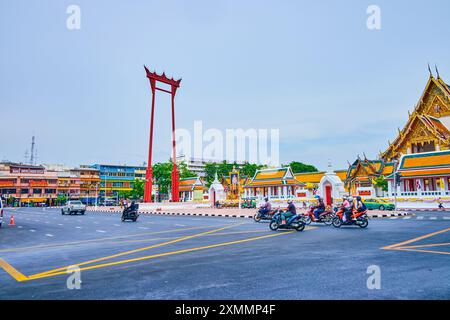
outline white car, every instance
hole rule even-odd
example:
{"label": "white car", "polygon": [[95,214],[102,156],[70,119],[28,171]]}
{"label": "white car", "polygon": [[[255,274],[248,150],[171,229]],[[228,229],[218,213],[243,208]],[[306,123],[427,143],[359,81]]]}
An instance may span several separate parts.
{"label": "white car", "polygon": [[0,227],[2,226],[3,220],[3,204],[1,198],[0,200]]}
{"label": "white car", "polygon": [[61,209],[61,213],[62,215],[69,214],[75,214],[80,213],[83,215],[85,214],[86,208],[86,207],[81,201],[77,200],[70,200],[66,202],[66,203]]}

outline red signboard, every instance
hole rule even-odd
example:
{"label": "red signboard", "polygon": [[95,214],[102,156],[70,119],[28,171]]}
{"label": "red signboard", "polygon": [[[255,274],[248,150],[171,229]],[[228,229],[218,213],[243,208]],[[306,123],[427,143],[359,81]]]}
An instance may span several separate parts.
{"label": "red signboard", "polygon": [[372,194],[373,193],[369,190],[359,190],[358,193],[359,196],[371,196]]}

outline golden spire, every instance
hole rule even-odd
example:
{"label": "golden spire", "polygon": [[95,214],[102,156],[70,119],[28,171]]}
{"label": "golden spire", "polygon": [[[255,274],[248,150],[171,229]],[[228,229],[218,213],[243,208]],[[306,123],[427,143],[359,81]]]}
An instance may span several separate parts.
{"label": "golden spire", "polygon": [[435,63],[435,68],[437,75],[437,79],[440,79],[440,75],[436,64]]}

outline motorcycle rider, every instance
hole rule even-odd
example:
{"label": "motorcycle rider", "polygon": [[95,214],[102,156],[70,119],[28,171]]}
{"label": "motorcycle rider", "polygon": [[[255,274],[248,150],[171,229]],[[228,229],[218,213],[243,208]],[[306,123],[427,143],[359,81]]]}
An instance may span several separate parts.
{"label": "motorcycle rider", "polygon": [[316,198],[318,202],[318,204],[311,209],[315,210],[313,211],[314,215],[314,221],[319,219],[319,215],[324,212],[325,212],[325,205],[322,198],[320,196],[316,196]]}
{"label": "motorcycle rider", "polygon": [[282,221],[285,220],[286,222],[287,223],[291,217],[295,216],[296,214],[296,208],[292,200],[290,199],[286,202],[288,203],[287,210],[281,214]]}
{"label": "motorcycle rider", "polygon": [[342,206],[344,210],[345,217],[347,222],[351,217],[352,213],[352,208],[353,208],[352,204],[353,198],[351,197],[344,197],[343,200]]}
{"label": "motorcycle rider", "polygon": [[354,205],[354,212],[351,219],[356,220],[356,216],[357,214],[366,210],[366,207],[362,200],[363,199],[359,196],[357,196]]}
{"label": "motorcycle rider", "polygon": [[267,200],[269,200],[267,197],[263,200],[265,200],[265,202],[260,209],[260,214],[262,215],[266,215],[270,213],[272,209],[270,202]]}

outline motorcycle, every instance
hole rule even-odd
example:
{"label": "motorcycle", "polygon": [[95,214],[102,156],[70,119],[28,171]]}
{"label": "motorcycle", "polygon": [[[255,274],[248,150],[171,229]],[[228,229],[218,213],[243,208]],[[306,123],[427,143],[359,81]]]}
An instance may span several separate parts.
{"label": "motorcycle", "polygon": [[139,215],[138,210],[138,205],[133,206],[135,207],[129,207],[124,209],[122,214],[121,221],[123,222],[127,220],[131,220],[135,223]]}
{"label": "motorcycle", "polygon": [[302,218],[303,222],[307,225],[311,224],[311,222],[322,223],[326,225],[330,225],[332,224],[335,213],[335,211],[331,210],[325,210],[325,212],[321,213],[319,216],[318,220],[315,219],[313,206],[312,208],[311,206],[302,216]]}
{"label": "motorcycle", "polygon": [[336,213],[336,215],[333,219],[332,223],[334,227],[339,228],[343,225],[356,225],[362,228],[366,228],[367,227],[369,222],[368,221],[367,210],[365,210],[361,212],[355,214],[356,220],[351,217],[348,217],[345,212],[345,210],[342,206]]}
{"label": "motorcycle", "polygon": [[282,221],[281,212],[282,211],[278,211],[273,217],[269,225],[269,228],[273,231],[275,231],[279,229],[294,229],[298,231],[303,231],[305,227],[305,223],[302,221],[301,214],[295,215],[291,217],[286,221]]}
{"label": "motorcycle", "polygon": [[255,222],[259,222],[262,220],[272,220],[273,217],[276,211],[277,210],[272,210],[266,213],[262,213],[260,208],[255,215],[253,217]]}

